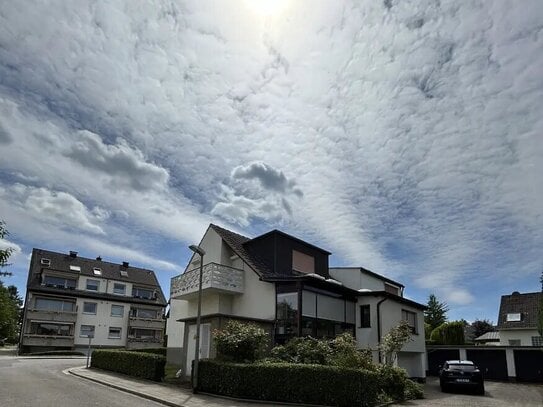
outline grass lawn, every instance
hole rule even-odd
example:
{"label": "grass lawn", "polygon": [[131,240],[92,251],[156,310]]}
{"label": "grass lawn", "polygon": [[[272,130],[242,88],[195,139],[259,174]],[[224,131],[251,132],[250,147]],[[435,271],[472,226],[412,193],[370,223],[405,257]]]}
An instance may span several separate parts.
{"label": "grass lawn", "polygon": [[166,364],[165,369],[165,373],[164,382],[167,383],[172,384],[176,384],[185,387],[189,387],[190,389],[190,381],[186,380],[184,377],[180,378],[176,378],[176,373],[181,368],[177,365],[170,364]]}

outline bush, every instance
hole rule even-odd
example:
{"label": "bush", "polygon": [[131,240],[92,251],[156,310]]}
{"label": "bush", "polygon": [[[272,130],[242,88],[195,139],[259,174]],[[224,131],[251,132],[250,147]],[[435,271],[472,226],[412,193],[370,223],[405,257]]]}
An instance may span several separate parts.
{"label": "bush", "polygon": [[387,365],[381,365],[377,370],[379,377],[380,390],[395,401],[404,401],[408,379],[406,371],[400,368]]}
{"label": "bush", "polygon": [[164,356],[142,352],[138,352],[119,350],[94,350],[92,356],[91,363],[91,367],[103,369],[151,380],[160,381],[164,376],[164,368],[167,360]]}
{"label": "bush", "polygon": [[332,349],[327,341],[317,339],[310,337],[297,337],[292,339],[284,345],[274,347],[271,352],[271,359],[277,362],[326,365],[330,364],[330,356],[332,353]]}
{"label": "bush", "polygon": [[347,369],[334,366],[310,365],[282,363],[274,363],[238,364],[213,360],[200,361],[198,387],[200,391],[244,399],[311,404],[321,404],[331,406],[370,406],[375,404],[379,392],[378,373],[360,369]]}
{"label": "bush", "polygon": [[252,362],[262,357],[265,348],[268,342],[268,335],[263,329],[252,323],[242,323],[231,319],[226,325],[225,329],[221,330],[215,330],[213,334],[217,352],[217,358],[227,361],[242,362]]}
{"label": "bush", "polygon": [[167,348],[164,347],[160,348],[150,348],[134,349],[130,351],[136,352],[140,352],[154,354],[165,356],[167,355]]}
{"label": "bush", "polygon": [[373,362],[372,353],[370,349],[364,349],[362,350],[358,349],[356,341],[352,335],[348,333],[345,333],[338,336],[330,342],[330,344],[332,351],[330,359],[330,364],[336,366],[346,368],[360,368],[370,370],[375,370],[376,366]]}
{"label": "bush", "polygon": [[407,380],[406,382],[406,386],[404,394],[405,394],[405,400],[423,399],[424,395],[423,386],[411,380]]}

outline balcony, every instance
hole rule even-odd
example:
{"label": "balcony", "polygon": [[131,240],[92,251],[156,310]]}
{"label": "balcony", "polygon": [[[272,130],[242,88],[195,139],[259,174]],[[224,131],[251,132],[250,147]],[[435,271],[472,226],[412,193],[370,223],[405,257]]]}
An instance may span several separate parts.
{"label": "balcony", "polygon": [[162,318],[158,319],[150,318],[142,318],[130,316],[128,326],[134,328],[148,329],[163,330],[165,327],[165,322]]}
{"label": "balcony", "polygon": [[64,322],[75,323],[77,318],[77,312],[57,311],[52,311],[32,309],[28,309],[27,314],[27,320],[35,320],[57,322]]}
{"label": "balcony", "polygon": [[29,334],[24,334],[23,336],[22,345],[27,346],[53,347],[74,347],[74,336],[53,336],[49,335]]}
{"label": "balcony", "polygon": [[[243,294],[244,290],[243,283],[243,270],[230,267],[214,263],[210,263],[203,266],[202,292],[214,292],[230,294]],[[195,296],[198,292],[199,278],[199,268],[195,268],[171,279],[171,298],[180,299],[188,299]]]}

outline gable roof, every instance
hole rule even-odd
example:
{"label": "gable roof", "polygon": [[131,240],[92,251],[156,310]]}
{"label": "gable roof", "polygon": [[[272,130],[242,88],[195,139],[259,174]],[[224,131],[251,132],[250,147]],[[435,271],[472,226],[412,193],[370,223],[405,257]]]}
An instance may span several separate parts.
{"label": "gable roof", "polygon": [[[500,309],[498,319],[498,329],[530,328],[535,329],[537,326],[537,319],[541,300],[543,293],[539,292],[521,294],[515,291],[512,295],[505,295],[501,297]],[[512,313],[521,313],[521,321],[507,321],[507,315]]]}
{"label": "gable roof", "polygon": [[[40,286],[39,278],[42,268],[58,272],[74,274],[92,277],[99,279],[106,279],[132,283],[132,284],[157,290],[157,301],[161,304],[166,304],[166,300],[155,274],[152,270],[145,269],[128,265],[126,268],[123,264],[118,264],[101,260],[91,259],[78,256],[73,257],[68,254],[55,252],[47,250],[34,248],[32,254],[31,268],[28,283],[28,288]],[[50,265],[41,265],[41,258],[50,259]],[[80,271],[72,271],[69,266],[76,266],[80,267]],[[94,274],[94,268],[98,268],[102,271],[100,275]],[[126,271],[126,277],[121,275],[121,271]]]}

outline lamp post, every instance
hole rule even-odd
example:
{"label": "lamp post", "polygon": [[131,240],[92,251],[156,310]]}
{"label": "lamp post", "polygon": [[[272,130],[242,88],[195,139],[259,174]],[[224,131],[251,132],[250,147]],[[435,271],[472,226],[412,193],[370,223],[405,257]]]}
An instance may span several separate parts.
{"label": "lamp post", "polygon": [[195,348],[195,354],[193,372],[193,393],[197,393],[198,379],[199,353],[200,353],[200,336],[201,314],[202,291],[203,271],[203,261],[205,253],[203,249],[198,246],[194,245],[190,245],[189,249],[200,256],[199,284],[198,295],[197,318],[196,325]]}

